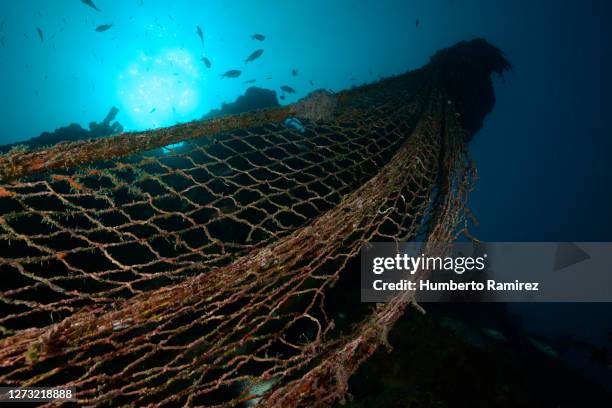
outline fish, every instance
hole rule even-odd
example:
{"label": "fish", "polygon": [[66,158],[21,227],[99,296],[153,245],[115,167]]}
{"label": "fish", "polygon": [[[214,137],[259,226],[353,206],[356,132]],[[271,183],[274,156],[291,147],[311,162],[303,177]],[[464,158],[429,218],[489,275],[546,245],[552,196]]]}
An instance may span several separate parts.
{"label": "fish", "polygon": [[499,331],[494,329],[483,328],[482,331],[485,335],[497,341],[505,342],[507,339],[505,335]]}
{"label": "fish", "polygon": [[37,30],[41,43],[45,42],[44,41],[44,38],[43,31],[38,27],[37,26]]}
{"label": "fish", "polygon": [[150,114],[155,112],[156,111],[156,107],[152,108],[154,109],[151,109],[149,113],[150,113]]}
{"label": "fish", "polygon": [[229,70],[222,74],[221,77],[232,78],[236,78],[240,76],[242,72],[243,71],[237,70]]}
{"label": "fish", "polygon": [[415,24],[416,27],[419,27],[420,21],[419,19],[416,19]]}
{"label": "fish", "polygon": [[257,81],[254,79],[250,80],[247,80],[243,82],[245,83],[254,83]]}
{"label": "fish", "polygon": [[314,82],[311,80],[310,79],[309,84],[312,86],[314,86]]}
{"label": "fish", "polygon": [[104,25],[100,25],[94,30],[97,32],[103,32],[108,30],[114,25],[110,24],[102,24]]}
{"label": "fish", "polygon": [[245,64],[253,61],[260,57],[263,54],[264,50],[262,49],[258,49],[249,55],[249,57],[245,60]]}
{"label": "fish", "polygon": [[253,36],[252,34],[252,39],[258,40],[259,41],[263,41],[265,40],[265,36],[261,34],[254,34]]}
{"label": "fish", "polygon": [[197,35],[200,37],[202,45],[204,45],[203,31],[202,30],[200,26],[198,24],[197,29]]}
{"label": "fish", "polygon": [[528,340],[531,344],[533,346],[539,351],[551,357],[557,358],[559,356],[558,352],[545,342],[529,337]]}
{"label": "fish", "polygon": [[298,71],[296,69],[292,69],[292,76],[294,76],[294,77],[298,75]]}
{"label": "fish", "polygon": [[285,85],[284,85],[280,87],[281,90],[288,93],[295,93],[296,91],[292,87]]}
{"label": "fish", "polygon": [[283,100],[285,99],[285,96],[284,95],[280,95],[280,99]]}
{"label": "fish", "polygon": [[287,128],[291,128],[296,130],[301,133],[305,133],[305,128],[303,124],[302,124],[300,120],[294,117],[289,117],[285,119],[283,123]]}
{"label": "fish", "polygon": [[211,63],[209,59],[205,57],[202,57],[201,59],[207,68],[211,68]]}
{"label": "fish", "polygon": [[92,0],[81,0],[82,3],[94,9],[99,12],[101,11],[93,2]]}

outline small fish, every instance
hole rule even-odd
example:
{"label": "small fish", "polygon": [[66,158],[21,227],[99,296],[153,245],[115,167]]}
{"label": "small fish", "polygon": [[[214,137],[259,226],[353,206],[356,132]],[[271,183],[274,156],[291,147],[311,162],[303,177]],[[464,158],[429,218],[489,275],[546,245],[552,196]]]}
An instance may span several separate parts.
{"label": "small fish", "polygon": [[263,41],[265,40],[265,36],[261,34],[254,34],[253,36],[252,34],[252,39],[258,40],[259,41]]}
{"label": "small fish", "polygon": [[43,32],[38,26],[37,28],[37,32],[39,36],[41,43],[45,42],[44,41],[44,37]]}
{"label": "small fish", "polygon": [[292,69],[292,76],[296,77],[298,74],[298,70],[294,69]]}
{"label": "small fish", "polygon": [[351,76],[350,81],[356,81],[357,79],[353,77],[352,78]]}
{"label": "small fish", "polygon": [[243,82],[245,83],[254,83],[257,81],[254,79],[250,80],[247,80]]}
{"label": "small fish", "polygon": [[100,25],[94,30],[97,32],[103,32],[108,30],[114,25],[110,24],[102,24],[104,25]]}
{"label": "small fish", "polygon": [[531,344],[539,351],[551,357],[557,358],[559,356],[558,352],[549,345],[539,340],[529,337],[528,339]]}
{"label": "small fish", "polygon": [[201,59],[207,68],[211,68],[211,62],[206,57],[202,57]]}
{"label": "small fish", "polygon": [[156,111],[156,107],[154,107],[154,108],[150,110],[149,114],[151,114],[155,112]]}
{"label": "small fish", "polygon": [[283,122],[286,127],[294,129],[300,132],[300,133],[304,133],[305,132],[305,128],[303,124],[302,124],[300,120],[294,117],[288,117]]}
{"label": "small fish", "polygon": [[311,80],[310,79],[309,84],[312,86],[314,86],[314,82]]}
{"label": "small fish", "polygon": [[285,98],[284,94],[283,96],[282,94],[280,97],[281,100],[284,100]]}
{"label": "small fish", "polygon": [[82,3],[94,9],[99,12],[101,11],[93,2],[92,0],[81,0]]}
{"label": "small fish", "polygon": [[197,34],[201,40],[202,46],[204,45],[204,35],[202,30],[200,26],[198,24],[197,29]]}
{"label": "small fish", "polygon": [[483,329],[482,330],[483,334],[497,341],[506,342],[507,340],[506,336],[498,330],[485,328]]}
{"label": "small fish", "polygon": [[263,54],[264,50],[262,49],[258,49],[249,55],[249,57],[245,60],[245,64],[253,61],[260,57]]}
{"label": "small fish", "polygon": [[284,85],[280,87],[281,90],[288,93],[293,93],[297,92],[293,88],[289,86]]}
{"label": "small fish", "polygon": [[221,75],[221,77],[232,78],[236,78],[240,76],[242,72],[239,70],[230,70]]}
{"label": "small fish", "polygon": [[419,19],[416,19],[415,24],[416,27],[419,27],[420,21]]}

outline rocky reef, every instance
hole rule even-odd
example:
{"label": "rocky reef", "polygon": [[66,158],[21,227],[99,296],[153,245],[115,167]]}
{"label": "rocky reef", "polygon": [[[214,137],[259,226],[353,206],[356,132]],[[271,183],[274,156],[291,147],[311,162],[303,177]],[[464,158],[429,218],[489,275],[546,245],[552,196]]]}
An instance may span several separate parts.
{"label": "rocky reef", "polygon": [[239,114],[244,112],[276,107],[280,106],[278,100],[276,92],[272,90],[256,87],[249,87],[245,92],[245,94],[240,96],[233,102],[222,104],[221,108],[212,110],[202,116],[202,119],[207,119],[234,114]]}
{"label": "rocky reef", "polygon": [[30,149],[53,145],[62,142],[69,142],[81,140],[95,139],[123,132],[123,127],[118,121],[114,121],[119,109],[113,106],[109,111],[104,119],[100,123],[93,121],[89,123],[89,129],[85,129],[78,124],[74,123],[59,128],[51,132],[44,132],[37,136],[26,141],[8,145],[0,146],[0,153],[4,153],[16,146],[24,146]]}

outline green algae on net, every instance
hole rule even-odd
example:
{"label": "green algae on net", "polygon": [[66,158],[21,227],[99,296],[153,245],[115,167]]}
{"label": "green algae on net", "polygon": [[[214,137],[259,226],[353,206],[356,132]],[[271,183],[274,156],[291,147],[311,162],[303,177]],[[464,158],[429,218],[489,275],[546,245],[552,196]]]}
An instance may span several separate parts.
{"label": "green algae on net", "polygon": [[[450,242],[467,226],[465,204],[474,174],[465,145],[493,104],[490,74],[510,67],[499,50],[483,40],[472,40],[439,52],[421,69],[336,94],[317,93],[293,105],[91,141],[64,144],[30,152],[14,152],[0,158],[0,267],[6,280],[0,296],[0,382],[13,386],[75,386],[78,401],[88,404],[199,405],[258,403],[269,407],[325,405],[345,398],[349,376],[381,345],[388,345],[386,334],[408,305],[418,306],[403,293],[380,307],[355,307],[350,326],[335,323],[333,305],[339,278],[354,272],[350,265],[367,241],[409,240],[426,235],[430,254],[443,250],[435,242]],[[304,131],[283,124],[285,118],[297,117]]]}

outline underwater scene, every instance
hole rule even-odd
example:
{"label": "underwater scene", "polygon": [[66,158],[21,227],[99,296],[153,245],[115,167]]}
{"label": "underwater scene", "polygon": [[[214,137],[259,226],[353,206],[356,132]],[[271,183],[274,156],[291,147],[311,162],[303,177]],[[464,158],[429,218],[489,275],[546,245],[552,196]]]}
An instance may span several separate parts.
{"label": "underwater scene", "polygon": [[304,1],[256,0],[0,0],[0,406],[90,407],[484,407],[612,407],[612,140],[609,129],[612,61],[612,3],[605,0],[320,0]]}

